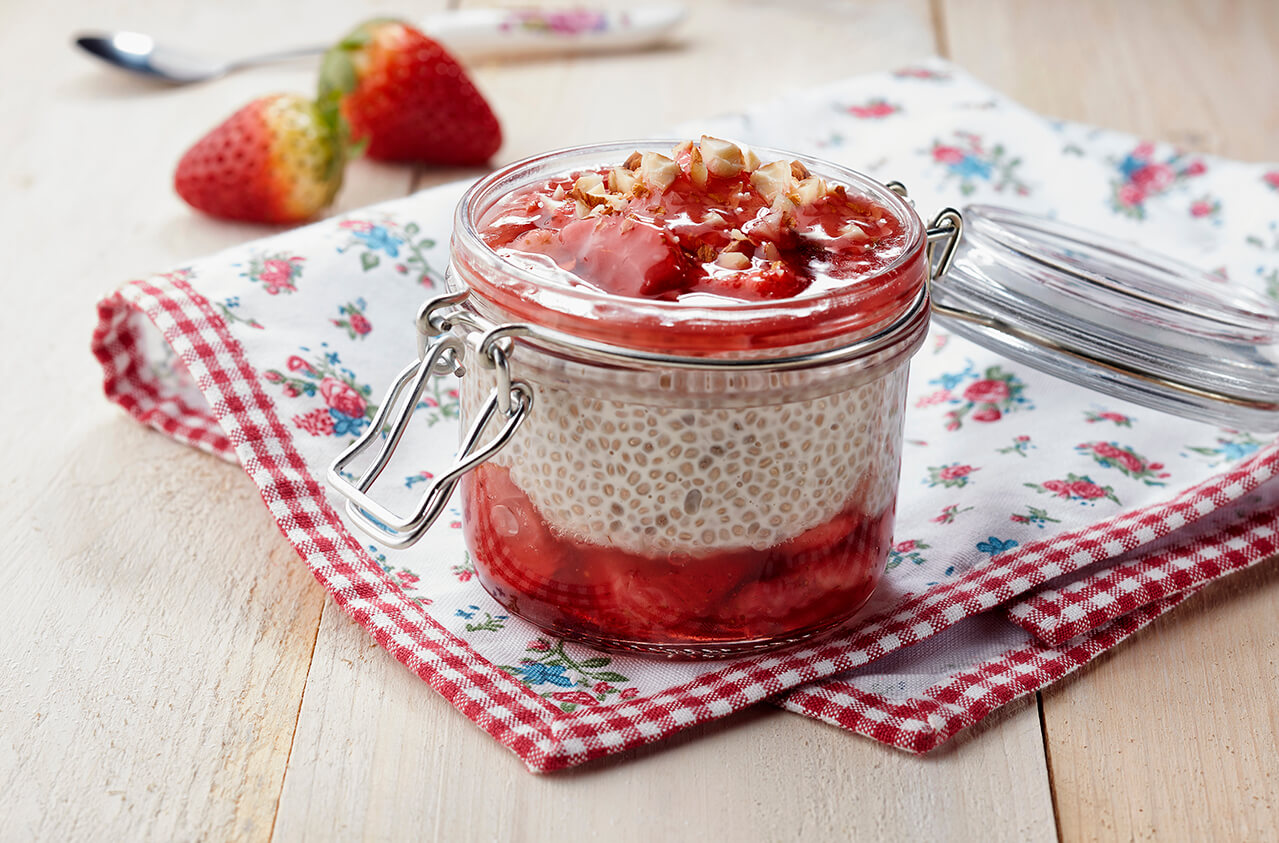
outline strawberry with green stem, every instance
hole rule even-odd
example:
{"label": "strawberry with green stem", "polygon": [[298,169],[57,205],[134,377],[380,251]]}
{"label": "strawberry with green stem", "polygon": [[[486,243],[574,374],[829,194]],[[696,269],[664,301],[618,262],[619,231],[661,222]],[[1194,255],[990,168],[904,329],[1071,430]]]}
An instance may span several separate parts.
{"label": "strawberry with green stem", "polygon": [[336,104],[350,128],[350,138],[358,145],[367,144],[366,154],[375,159],[457,165],[483,164],[496,152],[502,140],[498,120],[461,65],[437,43],[413,27],[397,20],[377,19],[363,23],[325,54],[321,69],[318,98],[321,103]]}
{"label": "strawberry with green stem", "polygon": [[210,215],[223,218],[266,223],[293,223],[311,218],[332,202],[342,183],[346,147],[345,128],[337,106],[319,104],[297,94],[277,94],[256,99],[209,132],[183,155],[175,171],[175,190],[188,204]]}

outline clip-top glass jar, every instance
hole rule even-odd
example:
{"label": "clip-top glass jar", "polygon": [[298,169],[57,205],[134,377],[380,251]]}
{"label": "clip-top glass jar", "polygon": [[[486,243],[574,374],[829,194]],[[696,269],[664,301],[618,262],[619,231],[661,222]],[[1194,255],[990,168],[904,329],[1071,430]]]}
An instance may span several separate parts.
{"label": "clip-top glass jar", "polygon": [[[389,457],[387,447],[355,487],[341,479],[341,468],[376,439],[384,418],[336,464],[329,477],[350,499],[353,519],[386,545],[405,546],[420,537],[460,479],[465,536],[484,588],[512,612],[548,630],[604,646],[695,657],[722,655],[806,639],[844,624],[867,601],[881,577],[891,544],[898,481],[908,361],[923,339],[929,320],[927,231],[911,207],[894,190],[847,169],[802,156],[758,149],[761,159],[795,162],[796,174],[856,205],[886,246],[856,250],[867,255],[852,281],[823,284],[821,259],[811,284],[794,296],[736,299],[710,294],[659,297],[617,294],[580,281],[555,260],[492,246],[502,229],[540,213],[556,179],[570,185],[582,173],[606,173],[637,152],[670,152],[672,143],[598,144],[528,159],[482,179],[461,200],[454,223],[448,295],[427,303],[419,316],[422,363],[403,372],[382,412],[434,375],[459,374],[464,438],[458,460],[406,519],[379,506],[365,493]],[[586,259],[613,261],[625,277],[633,255],[623,214],[610,223],[580,207],[593,231],[621,225],[619,239],[584,246]],[[392,428],[388,446],[395,447],[415,398],[409,397]],[[691,223],[710,210],[682,208]]]}

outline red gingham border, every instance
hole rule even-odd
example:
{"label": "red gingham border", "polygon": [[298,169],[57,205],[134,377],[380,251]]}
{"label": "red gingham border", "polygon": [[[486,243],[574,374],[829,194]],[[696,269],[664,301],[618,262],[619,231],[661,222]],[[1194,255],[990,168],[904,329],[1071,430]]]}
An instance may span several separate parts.
{"label": "red gingham border", "polygon": [[126,306],[123,296],[118,293],[98,304],[99,322],[93,336],[91,348],[104,371],[104,392],[108,398],[121,406],[138,421],[169,435],[178,441],[230,461],[236,461],[234,450],[222,429],[209,411],[191,407],[175,396],[163,394],[147,371],[131,309]]}
{"label": "red gingham border", "polygon": [[956,674],[908,701],[896,701],[858,689],[847,681],[831,680],[789,693],[781,704],[784,708],[866,736],[909,752],[921,754],[936,748],[960,731],[977,723],[998,708],[1057,681],[1140,630],[1198,590],[1198,586],[1151,603],[1101,627],[1069,648],[1057,649],[1034,642],[1023,647],[1014,648],[993,659]]}
{"label": "red gingham border", "polygon": [[1009,619],[1048,645],[1057,646],[1141,607],[1170,595],[1193,589],[1264,560],[1279,552],[1279,511],[1265,510],[1256,512],[1209,537],[1196,536],[1166,551],[1119,563],[1087,578],[1056,589],[1046,588],[1010,606],[1007,611]]}
{"label": "red gingham border", "polygon": [[[728,663],[722,669],[653,695],[605,707],[583,707],[568,715],[498,669],[430,618],[376,565],[330,507],[227,325],[202,296],[179,278],[131,282],[101,304],[93,349],[104,367],[106,394],[143,422],[219,455],[237,454],[283,532],[334,599],[386,649],[537,772],[555,770],[660,739],[688,726],[720,717],[800,685],[842,673],[936,633],[967,616],[987,610],[1066,572],[1131,549],[1191,522],[1244,493],[1274,473],[1279,460],[1279,446],[1274,444],[1231,472],[1186,491],[1175,500],[1031,545],[942,587],[913,598],[864,624],[851,639]],[[209,402],[211,417],[225,432],[226,444],[210,436],[209,415],[166,404],[155,384],[144,379],[136,332],[129,326],[130,309],[142,312],[163,332]]]}

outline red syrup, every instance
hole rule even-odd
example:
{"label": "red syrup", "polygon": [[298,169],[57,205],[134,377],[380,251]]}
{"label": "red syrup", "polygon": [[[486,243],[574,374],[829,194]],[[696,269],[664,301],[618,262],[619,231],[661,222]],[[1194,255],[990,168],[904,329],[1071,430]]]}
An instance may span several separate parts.
{"label": "red syrup", "polygon": [[[477,226],[482,242],[504,259],[523,266],[559,270],[555,287],[600,295],[617,304],[585,312],[566,312],[543,306],[539,293],[508,286],[482,273],[468,274],[466,282],[513,317],[581,336],[646,348],[718,351],[800,344],[856,331],[901,313],[918,292],[924,259],[906,220],[871,196],[811,177],[790,181],[786,200],[754,180],[751,172],[693,179],[687,148],[672,153],[679,170],[669,184],[648,186],[641,174],[632,188],[587,197],[597,204],[586,217],[581,187],[583,177],[607,181],[616,168],[607,166],[549,177],[501,197],[483,212]],[[678,307],[762,309],[781,304],[750,324],[709,325],[695,318],[679,319]],[[626,300],[672,304],[677,309],[654,316],[649,312],[627,315]],[[794,312],[806,304],[815,305],[807,316]],[[807,193],[795,188],[806,181],[812,183]]]}
{"label": "red syrup", "polygon": [[771,548],[717,551],[704,555],[666,554],[650,557],[579,541],[559,534],[543,520],[528,497],[512,482],[506,468],[486,463],[462,479],[466,539],[480,562],[476,570],[486,589],[508,609],[535,624],[564,635],[620,645],[655,645],[665,648],[711,646],[726,653],[718,644],[800,639],[848,618],[869,598],[880,578],[891,541],[893,510],[869,517],[854,502],[828,521]]}

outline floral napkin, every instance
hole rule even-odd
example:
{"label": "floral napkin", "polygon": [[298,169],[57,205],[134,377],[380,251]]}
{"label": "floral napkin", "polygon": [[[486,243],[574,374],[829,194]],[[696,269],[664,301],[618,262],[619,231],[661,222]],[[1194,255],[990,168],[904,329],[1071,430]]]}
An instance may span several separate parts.
{"label": "floral napkin", "polygon": [[[388,383],[416,351],[412,317],[419,303],[442,286],[452,208],[466,185],[439,188],[233,249],[167,273],[127,283],[101,303],[94,341],[108,396],[145,424],[243,466],[299,555],[348,613],[401,661],[537,772],[557,769],[649,742],[766,699],[905,749],[926,751],[998,706],[1058,678],[1124,638],[1210,580],[1273,554],[1279,445],[1270,436],[1213,428],[1110,399],[1003,359],[936,327],[912,366],[896,540],[885,580],[859,624],[843,638],[776,654],[690,664],[608,654],[543,634],[490,599],[475,580],[456,507],[412,550],[389,551],[349,528],[322,477],[335,455],[368,425]],[[979,201],[1045,213],[1128,237],[1213,270],[1221,277],[1279,298],[1279,170],[1182,153],[1115,133],[1048,120],[1023,109],[942,62],[864,77],[682,128],[812,153],[906,184],[921,211]],[[454,452],[457,434],[457,384],[440,378],[420,404],[401,448],[376,488],[393,508],[405,509]]]}

